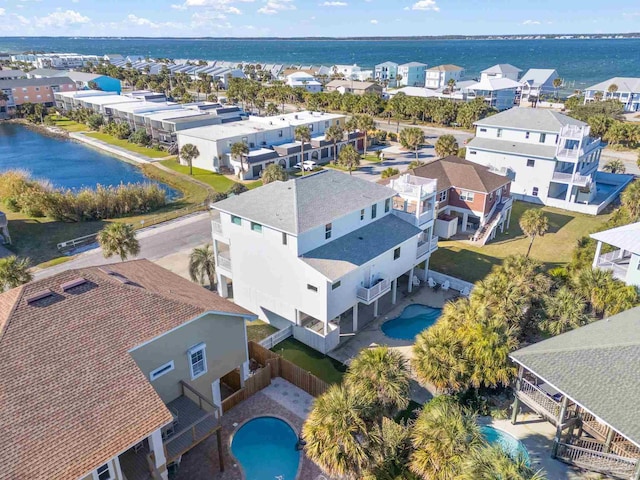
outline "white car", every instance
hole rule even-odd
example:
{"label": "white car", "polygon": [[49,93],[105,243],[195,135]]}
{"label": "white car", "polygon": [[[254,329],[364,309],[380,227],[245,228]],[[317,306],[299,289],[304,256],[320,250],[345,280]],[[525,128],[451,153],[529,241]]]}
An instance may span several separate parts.
{"label": "white car", "polygon": [[306,171],[310,171],[314,170],[317,166],[316,162],[314,161],[308,161],[308,160],[301,163],[299,161],[294,167],[298,169],[302,169],[304,164],[304,170]]}

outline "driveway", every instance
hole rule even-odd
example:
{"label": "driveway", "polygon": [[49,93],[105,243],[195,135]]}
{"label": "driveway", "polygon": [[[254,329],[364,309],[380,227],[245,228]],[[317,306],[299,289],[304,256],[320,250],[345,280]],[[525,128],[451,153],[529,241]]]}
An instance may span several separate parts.
{"label": "driveway", "polygon": [[[380,180],[380,175],[382,171],[389,167],[395,168],[402,172],[406,170],[411,162],[417,159],[414,152],[405,150],[396,144],[388,147],[378,148],[375,147],[368,149],[368,153],[377,150],[381,150],[384,154],[384,161],[380,163],[374,163],[363,161],[358,169],[352,172],[352,175],[373,182]],[[429,162],[437,159],[433,145],[426,145],[418,151],[418,160],[425,162]]]}

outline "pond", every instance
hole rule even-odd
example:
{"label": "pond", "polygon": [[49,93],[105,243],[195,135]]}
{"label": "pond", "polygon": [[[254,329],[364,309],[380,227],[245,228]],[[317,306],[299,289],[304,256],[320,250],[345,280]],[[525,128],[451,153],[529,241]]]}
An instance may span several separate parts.
{"label": "pond", "polygon": [[0,172],[18,169],[28,171],[34,179],[48,180],[55,187],[75,190],[85,187],[94,188],[98,184],[105,186],[113,186],[121,184],[145,182],[158,184],[166,191],[169,198],[175,198],[180,194],[166,185],[146,177],[140,169],[134,165],[76,142],[44,135],[21,125],[0,122]]}

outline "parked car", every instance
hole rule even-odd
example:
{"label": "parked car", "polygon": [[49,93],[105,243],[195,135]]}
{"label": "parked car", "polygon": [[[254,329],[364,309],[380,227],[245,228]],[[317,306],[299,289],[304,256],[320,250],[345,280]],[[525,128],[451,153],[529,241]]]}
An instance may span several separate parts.
{"label": "parked car", "polygon": [[310,171],[314,170],[317,166],[316,162],[307,160],[307,161],[302,162],[298,162],[294,167],[298,169],[302,169],[304,164],[304,170],[306,171]]}

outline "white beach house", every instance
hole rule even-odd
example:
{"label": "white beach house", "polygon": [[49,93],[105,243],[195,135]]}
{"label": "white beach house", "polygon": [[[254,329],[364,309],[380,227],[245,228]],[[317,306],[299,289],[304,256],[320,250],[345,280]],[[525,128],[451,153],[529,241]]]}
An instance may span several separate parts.
{"label": "white beach house", "polygon": [[520,87],[520,83],[510,78],[494,76],[486,76],[483,74],[481,81],[467,86],[464,90],[467,92],[466,99],[471,99],[480,97],[484,98],[486,103],[500,111],[512,108],[516,102],[517,93]]}
{"label": "white beach house", "polygon": [[518,81],[519,75],[522,71],[522,70],[510,64],[497,64],[493,66],[486,69],[481,72],[481,80],[487,79],[504,78],[510,79],[514,81]]}
{"label": "white beach house", "polygon": [[449,81],[453,79],[456,83],[460,81],[464,74],[464,68],[455,65],[448,64],[431,67],[427,69],[425,75],[425,87],[432,89],[441,89],[447,87]]}
{"label": "white beach house", "polygon": [[306,72],[301,72],[292,73],[286,76],[286,84],[293,88],[303,88],[307,91],[312,93],[316,93],[322,91],[322,84],[316,80],[314,76]]}
{"label": "white beach house", "polygon": [[476,136],[467,144],[466,159],[489,167],[512,178],[511,192],[514,197],[523,200],[586,213],[596,214],[609,204],[633,177],[628,175],[619,175],[597,172],[601,149],[601,139],[590,137],[590,128],[587,124],[557,112],[548,110],[516,107],[476,122]]}
{"label": "white beach house", "polygon": [[556,88],[554,85],[554,80],[560,77],[556,70],[552,69],[530,69],[521,77],[520,81],[522,86],[520,102],[527,102],[525,101],[535,102],[543,95],[551,95],[556,92]]}
{"label": "white beach house", "polygon": [[398,66],[397,70],[399,79],[397,83],[401,86],[424,87],[425,83],[427,65],[419,62],[408,62]]}
{"label": "white beach house", "polygon": [[212,224],[219,294],[225,298],[232,294],[235,303],[248,309],[279,328],[293,328],[294,337],[324,353],[337,347],[341,335],[355,332],[378,314],[379,300],[394,303],[403,290],[411,291],[413,284],[425,280],[430,255],[437,247],[437,239],[432,235],[435,209],[436,181],[407,175],[397,178],[387,187],[332,170],[325,170],[284,182],[278,181],[213,204],[212,208],[220,214]]}
{"label": "white beach house", "polygon": [[[614,277],[624,282],[628,285],[632,285],[640,287],[640,222],[618,227],[589,235],[597,241],[596,251],[593,262],[593,268],[598,268],[612,271]],[[602,254],[602,247],[604,243],[616,249],[607,253]]]}
{"label": "white beach house", "polygon": [[585,104],[593,101],[611,99],[618,99],[623,105],[626,112],[636,112],[640,111],[640,78],[626,77],[615,77],[591,86],[585,89]]}

